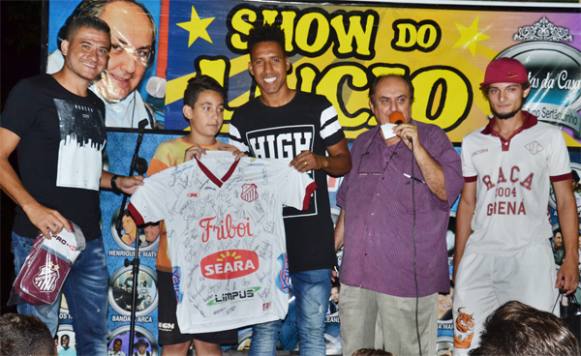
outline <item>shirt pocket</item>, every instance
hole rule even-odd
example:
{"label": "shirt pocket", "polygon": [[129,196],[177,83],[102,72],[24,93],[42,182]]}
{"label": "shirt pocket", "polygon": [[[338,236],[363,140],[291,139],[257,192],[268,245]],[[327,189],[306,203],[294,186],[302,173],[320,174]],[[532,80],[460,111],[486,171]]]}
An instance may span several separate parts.
{"label": "shirt pocket", "polygon": [[[428,185],[423,182],[423,178],[410,178],[403,176],[396,191],[397,203],[404,212],[411,213],[415,210],[416,212],[424,212],[440,208],[436,203],[437,199],[429,189]],[[412,192],[412,184],[413,186],[413,195]]]}

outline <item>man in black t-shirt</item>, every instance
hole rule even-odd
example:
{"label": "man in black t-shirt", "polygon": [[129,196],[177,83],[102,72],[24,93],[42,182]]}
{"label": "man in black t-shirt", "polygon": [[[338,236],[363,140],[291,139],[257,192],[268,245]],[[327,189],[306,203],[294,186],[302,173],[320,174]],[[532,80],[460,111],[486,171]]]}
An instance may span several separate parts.
{"label": "man in black t-shirt", "polygon": [[[35,237],[40,233],[47,237],[58,233],[64,228],[71,231],[73,222],[81,229],[87,241],[86,246],[74,263],[63,287],[73,319],[79,355],[106,355],[106,326],[108,277],[100,229],[99,188],[108,188],[130,194],[142,183],[142,177],[119,177],[103,171],[101,153],[106,141],[104,122],[104,104],[87,87],[105,68],[110,47],[110,30],[106,23],[95,17],[70,17],[65,24],[64,37],[59,45],[66,62],[63,69],[51,76],[43,75],[22,80],[10,93],[2,117],[0,132],[0,187],[18,204],[12,235],[15,270],[19,271],[32,247]],[[52,334],[56,335],[60,297],[55,303],[34,305],[22,302],[17,305],[18,313],[36,316],[48,326]],[[18,175],[8,160],[11,153],[17,150]],[[59,274],[58,268],[44,266]],[[50,287],[44,279],[44,288]]]}
{"label": "man in black t-shirt", "polygon": [[[348,172],[352,166],[346,140],[338,120],[336,111],[326,98],[318,95],[291,90],[287,85],[286,76],[291,67],[284,50],[284,34],[278,26],[258,25],[249,33],[248,46],[250,57],[249,70],[260,89],[262,95],[237,109],[230,124],[231,144],[257,158],[269,158],[292,159],[289,163],[299,171],[314,174],[317,188],[311,199],[310,210],[302,212],[292,208],[284,208],[288,260],[293,292],[297,299],[297,323],[299,331],[299,345],[301,355],[325,355],[324,322],[331,285],[331,269],[335,263],[333,232],[327,189],[327,174],[339,176]],[[274,355],[277,336],[282,322],[276,321],[254,326],[250,355]]]}

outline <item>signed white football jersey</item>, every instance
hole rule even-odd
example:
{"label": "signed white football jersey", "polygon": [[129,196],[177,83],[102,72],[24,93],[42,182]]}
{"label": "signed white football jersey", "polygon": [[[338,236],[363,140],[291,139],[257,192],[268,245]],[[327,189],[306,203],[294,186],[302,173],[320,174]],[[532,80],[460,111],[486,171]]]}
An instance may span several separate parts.
{"label": "signed white football jersey", "polygon": [[168,239],[168,252],[173,268],[173,279],[177,300],[177,320],[182,333],[195,333],[225,330],[284,318],[288,309],[288,270],[286,261],[285,232],[282,213],[283,205],[305,210],[316,185],[311,178],[289,166],[289,160],[259,159],[244,157],[238,160],[229,152],[207,152],[199,161],[195,159],[165,170],[145,179],[144,185],[139,188],[132,197],[129,209],[137,223],[165,221]]}

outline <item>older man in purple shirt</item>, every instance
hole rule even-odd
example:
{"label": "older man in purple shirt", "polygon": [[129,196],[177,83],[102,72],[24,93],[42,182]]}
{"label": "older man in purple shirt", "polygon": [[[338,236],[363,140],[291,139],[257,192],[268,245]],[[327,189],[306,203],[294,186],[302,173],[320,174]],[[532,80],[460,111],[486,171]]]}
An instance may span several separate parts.
{"label": "older man in purple shirt", "polygon": [[337,197],[338,205],[342,208],[335,234],[337,248],[344,242],[344,255],[341,270],[342,283],[340,317],[344,355],[350,355],[359,348],[375,346],[375,325],[379,315],[385,349],[399,355],[424,355],[435,355],[437,321],[436,298],[438,292],[448,292],[449,286],[446,243],[445,239],[450,208],[460,191],[463,183],[460,160],[445,133],[436,126],[411,120],[411,104],[413,100],[413,87],[407,76],[387,75],[377,78],[370,90],[370,108],[381,125],[402,118],[393,129],[394,136],[387,139],[379,126],[359,136],[352,146],[353,168],[343,181]]}

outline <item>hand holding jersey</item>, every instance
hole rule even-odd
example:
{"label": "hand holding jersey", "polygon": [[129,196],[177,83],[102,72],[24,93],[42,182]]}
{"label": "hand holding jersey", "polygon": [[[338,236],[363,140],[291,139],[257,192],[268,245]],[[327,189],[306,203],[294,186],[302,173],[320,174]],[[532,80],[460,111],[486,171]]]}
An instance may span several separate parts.
{"label": "hand holding jersey", "polygon": [[316,154],[310,151],[302,151],[301,153],[293,158],[289,164],[297,170],[302,173],[307,172],[311,170],[320,170],[325,168],[329,165],[326,157]]}

